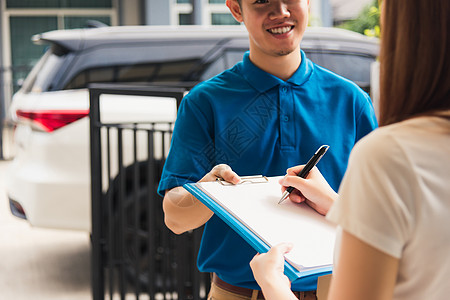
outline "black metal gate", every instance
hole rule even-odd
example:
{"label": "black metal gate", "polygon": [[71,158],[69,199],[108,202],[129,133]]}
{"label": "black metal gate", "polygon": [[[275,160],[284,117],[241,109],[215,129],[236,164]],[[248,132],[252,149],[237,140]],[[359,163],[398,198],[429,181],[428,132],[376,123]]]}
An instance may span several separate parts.
{"label": "black metal gate", "polygon": [[[205,299],[209,290],[209,274],[201,273],[197,270],[196,260],[202,229],[198,229],[178,236],[169,231],[164,224],[161,198],[156,191],[172,134],[173,123],[131,123],[127,122],[113,123],[102,123],[100,116],[100,96],[105,94],[168,97],[176,99],[178,106],[187,88],[179,87],[138,87],[111,85],[91,85],[90,90],[91,181],[92,197],[92,250],[91,269],[93,299],[156,299]],[[146,153],[138,152],[144,147]]]}

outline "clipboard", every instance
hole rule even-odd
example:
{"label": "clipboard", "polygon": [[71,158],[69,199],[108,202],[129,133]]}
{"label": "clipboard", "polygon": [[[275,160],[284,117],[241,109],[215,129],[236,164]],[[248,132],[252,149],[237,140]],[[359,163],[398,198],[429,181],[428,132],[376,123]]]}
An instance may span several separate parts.
{"label": "clipboard", "polygon": [[[335,226],[311,208],[306,203],[296,204],[289,201],[278,204],[282,189],[278,183],[280,177],[267,177],[258,175],[254,176],[241,177],[242,181],[237,186],[219,179],[214,182],[187,183],[183,187],[209,208],[258,252],[265,253],[273,246],[281,242],[290,242],[294,244],[292,251],[285,256],[285,274],[292,281],[302,277],[326,275],[332,273],[332,266],[335,237]],[[292,230],[292,226],[302,226],[298,228],[309,228],[306,230]]]}

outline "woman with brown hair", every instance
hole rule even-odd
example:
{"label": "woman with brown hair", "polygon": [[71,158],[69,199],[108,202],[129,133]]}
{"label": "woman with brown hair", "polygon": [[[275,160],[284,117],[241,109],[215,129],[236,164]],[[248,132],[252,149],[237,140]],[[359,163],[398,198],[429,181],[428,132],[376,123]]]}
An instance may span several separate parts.
{"label": "woman with brown hair", "polygon": [[[308,201],[327,208],[333,204],[327,215],[328,219],[338,224],[339,232],[336,247],[336,260],[328,299],[446,299],[450,293],[448,281],[450,277],[450,179],[450,0],[384,0],[382,4],[382,35],[380,61],[380,127],[360,141],[352,151],[347,171],[339,190],[339,196],[320,181],[321,173],[315,168],[306,180],[295,176],[303,166],[292,168],[280,182],[284,187],[293,186],[299,191],[290,195],[293,202]],[[289,251],[290,245],[282,244],[272,248],[268,253],[255,256],[251,263],[252,270],[267,299],[297,299],[289,292],[289,282],[283,274],[283,254]]]}

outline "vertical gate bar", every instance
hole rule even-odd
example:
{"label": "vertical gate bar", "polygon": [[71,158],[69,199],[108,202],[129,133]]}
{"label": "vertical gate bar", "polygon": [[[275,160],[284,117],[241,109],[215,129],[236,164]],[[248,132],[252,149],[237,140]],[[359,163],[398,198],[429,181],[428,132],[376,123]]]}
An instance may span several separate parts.
{"label": "vertical gate bar", "polygon": [[[194,238],[195,230],[190,232],[187,240],[189,247],[185,250],[187,250],[185,254],[185,270],[187,281],[190,285],[190,289],[192,297],[191,299],[198,299],[198,294],[199,296],[198,289],[198,282],[197,282],[195,277],[195,273],[198,272],[195,263],[193,263],[192,259],[195,255],[195,251]],[[196,261],[195,259],[194,262]]]}
{"label": "vertical gate bar", "polygon": [[[170,238],[170,257],[168,262],[169,264],[171,288],[172,293],[176,292],[179,299],[190,299],[189,280],[189,276],[186,276],[189,271],[186,262],[186,251],[189,246],[188,239],[189,233],[185,233],[181,235],[176,235],[166,228],[167,233]],[[163,154],[164,162],[167,157],[168,153],[166,150],[168,140],[170,145],[172,123],[167,123],[168,129],[161,132],[162,143],[161,144],[161,150]]]}
{"label": "vertical gate bar", "polygon": [[[177,269],[173,277],[177,279],[176,284],[176,290],[178,294],[179,299],[192,299],[187,297],[192,293],[192,288],[189,288],[189,275],[188,277],[189,269],[188,262],[186,258],[186,252],[189,252],[189,246],[190,248],[189,239],[190,232],[183,233],[185,234],[175,236],[175,246],[176,261],[175,261]],[[164,141],[169,140],[170,142],[170,130],[164,133]],[[164,149],[166,148],[164,145]]]}
{"label": "vertical gate bar", "polygon": [[190,243],[192,233],[190,232],[189,232],[184,234],[185,235],[183,239],[183,244],[187,245],[187,247],[182,247],[185,249],[181,249],[182,253],[181,253],[183,261],[182,262],[183,269],[179,272],[183,274],[182,282],[184,289],[183,293],[185,298],[189,297],[189,299],[193,299],[194,295],[194,288],[192,278],[190,275],[189,263],[190,257],[189,253],[190,251],[191,245],[191,241]]}
{"label": "vertical gate bar", "polygon": [[139,300],[140,288],[140,265],[139,267],[140,259],[140,210],[140,197],[139,193],[140,179],[140,174],[138,161],[137,154],[137,124],[133,124],[133,159],[134,157],[133,166],[133,174],[134,172],[133,181],[133,190],[134,214],[134,231],[133,233],[136,252],[135,263],[135,291],[136,299]]}
{"label": "vertical gate bar", "polygon": [[[167,229],[162,222],[161,230],[162,236],[163,258],[162,264],[163,268],[163,287],[164,299],[167,299],[167,294],[171,288],[169,284],[171,279],[170,261],[172,257],[171,252],[170,241],[171,235],[168,229]],[[159,136],[161,140],[161,154],[163,158],[165,151],[164,134],[161,130]]]}
{"label": "vertical gate bar", "polygon": [[113,205],[114,193],[114,189],[111,172],[111,128],[108,126],[106,135],[107,142],[106,146],[107,164],[108,191],[107,195],[106,200],[107,211],[104,217],[106,219],[104,224],[108,224],[107,246],[108,270],[108,276],[110,300],[114,299],[113,298],[114,290],[114,282],[115,260],[116,255],[115,252],[115,241],[113,217],[114,216]]}
{"label": "vertical gate bar", "polygon": [[118,130],[118,171],[119,169],[118,177],[119,181],[118,188],[119,186],[118,193],[118,247],[119,271],[118,269],[119,277],[119,284],[120,296],[122,300],[124,300],[126,292],[125,277],[125,251],[124,230],[126,213],[125,210],[126,206],[124,205],[126,185],[126,176],[123,163],[123,129],[119,127]]}
{"label": "vertical gate bar", "polygon": [[199,250],[199,246],[201,239],[202,229],[196,229],[193,233],[192,241],[192,245],[191,260],[190,258],[191,265],[189,266],[192,271],[192,275],[194,283],[193,283],[196,289],[195,294],[195,298],[193,299],[200,299],[201,274],[197,268],[195,263],[197,259],[197,254]]}
{"label": "vertical gate bar", "polygon": [[204,284],[205,292],[205,300],[208,296],[210,291],[211,285],[211,275],[208,273],[203,273],[202,280]]}
{"label": "vertical gate bar", "polygon": [[[205,299],[207,298],[211,287],[211,274],[209,273],[202,273],[201,276],[204,286],[205,290]],[[204,226],[202,228],[198,230],[197,234],[198,238],[197,249],[199,249],[203,232]]]}
{"label": "vertical gate bar", "polygon": [[155,266],[156,252],[156,246],[155,248],[156,241],[155,218],[156,220],[155,211],[155,204],[158,198],[155,192],[155,161],[153,148],[154,146],[154,125],[150,125],[152,126],[148,132],[147,143],[148,150],[147,171],[147,185],[149,189],[149,195],[152,196],[147,198],[148,213],[147,214],[148,218],[147,221],[148,235],[147,240],[149,260],[148,261],[148,284],[147,288],[151,299],[155,299],[156,290],[155,287],[156,282],[155,275],[157,271]]}
{"label": "vertical gate bar", "polygon": [[179,269],[183,262],[182,258],[181,247],[180,245],[183,241],[184,234],[173,237],[171,233],[172,239],[172,243],[171,250],[172,248],[171,267],[171,275],[172,291],[177,292],[179,299],[186,299],[184,295],[183,288],[184,284],[183,277],[183,272],[176,272],[175,268]]}
{"label": "vertical gate bar", "polygon": [[193,286],[193,292],[194,298],[192,299],[196,300],[200,299],[199,296],[199,284],[200,282],[198,274],[199,272],[194,263],[192,263],[196,261],[196,255],[197,251],[196,246],[196,236],[197,230],[194,230],[192,233],[190,246],[190,250],[189,254],[190,256],[188,260],[190,265],[186,267],[190,270],[190,273]]}
{"label": "vertical gate bar", "polygon": [[92,245],[91,254],[91,272],[92,296],[94,300],[99,300],[104,298],[104,272],[102,256],[102,252],[101,237],[102,233],[101,222],[101,218],[97,217],[101,214],[102,209],[101,200],[102,196],[101,175],[102,166],[99,157],[101,157],[101,143],[100,132],[98,124],[100,121],[99,103],[100,99],[100,92],[96,90],[90,90],[90,110],[89,114],[90,120],[90,146],[91,184],[91,218],[92,226],[91,241]]}

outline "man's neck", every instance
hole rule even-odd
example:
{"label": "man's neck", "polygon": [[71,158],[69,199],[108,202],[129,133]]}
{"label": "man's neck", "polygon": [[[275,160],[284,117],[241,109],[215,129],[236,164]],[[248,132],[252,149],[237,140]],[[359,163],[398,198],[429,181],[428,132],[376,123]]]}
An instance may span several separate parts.
{"label": "man's neck", "polygon": [[298,51],[294,51],[288,55],[280,56],[272,56],[250,51],[249,57],[253,64],[266,72],[271,74],[285,81],[289,79],[297,70],[301,62],[301,54],[299,48]]}

